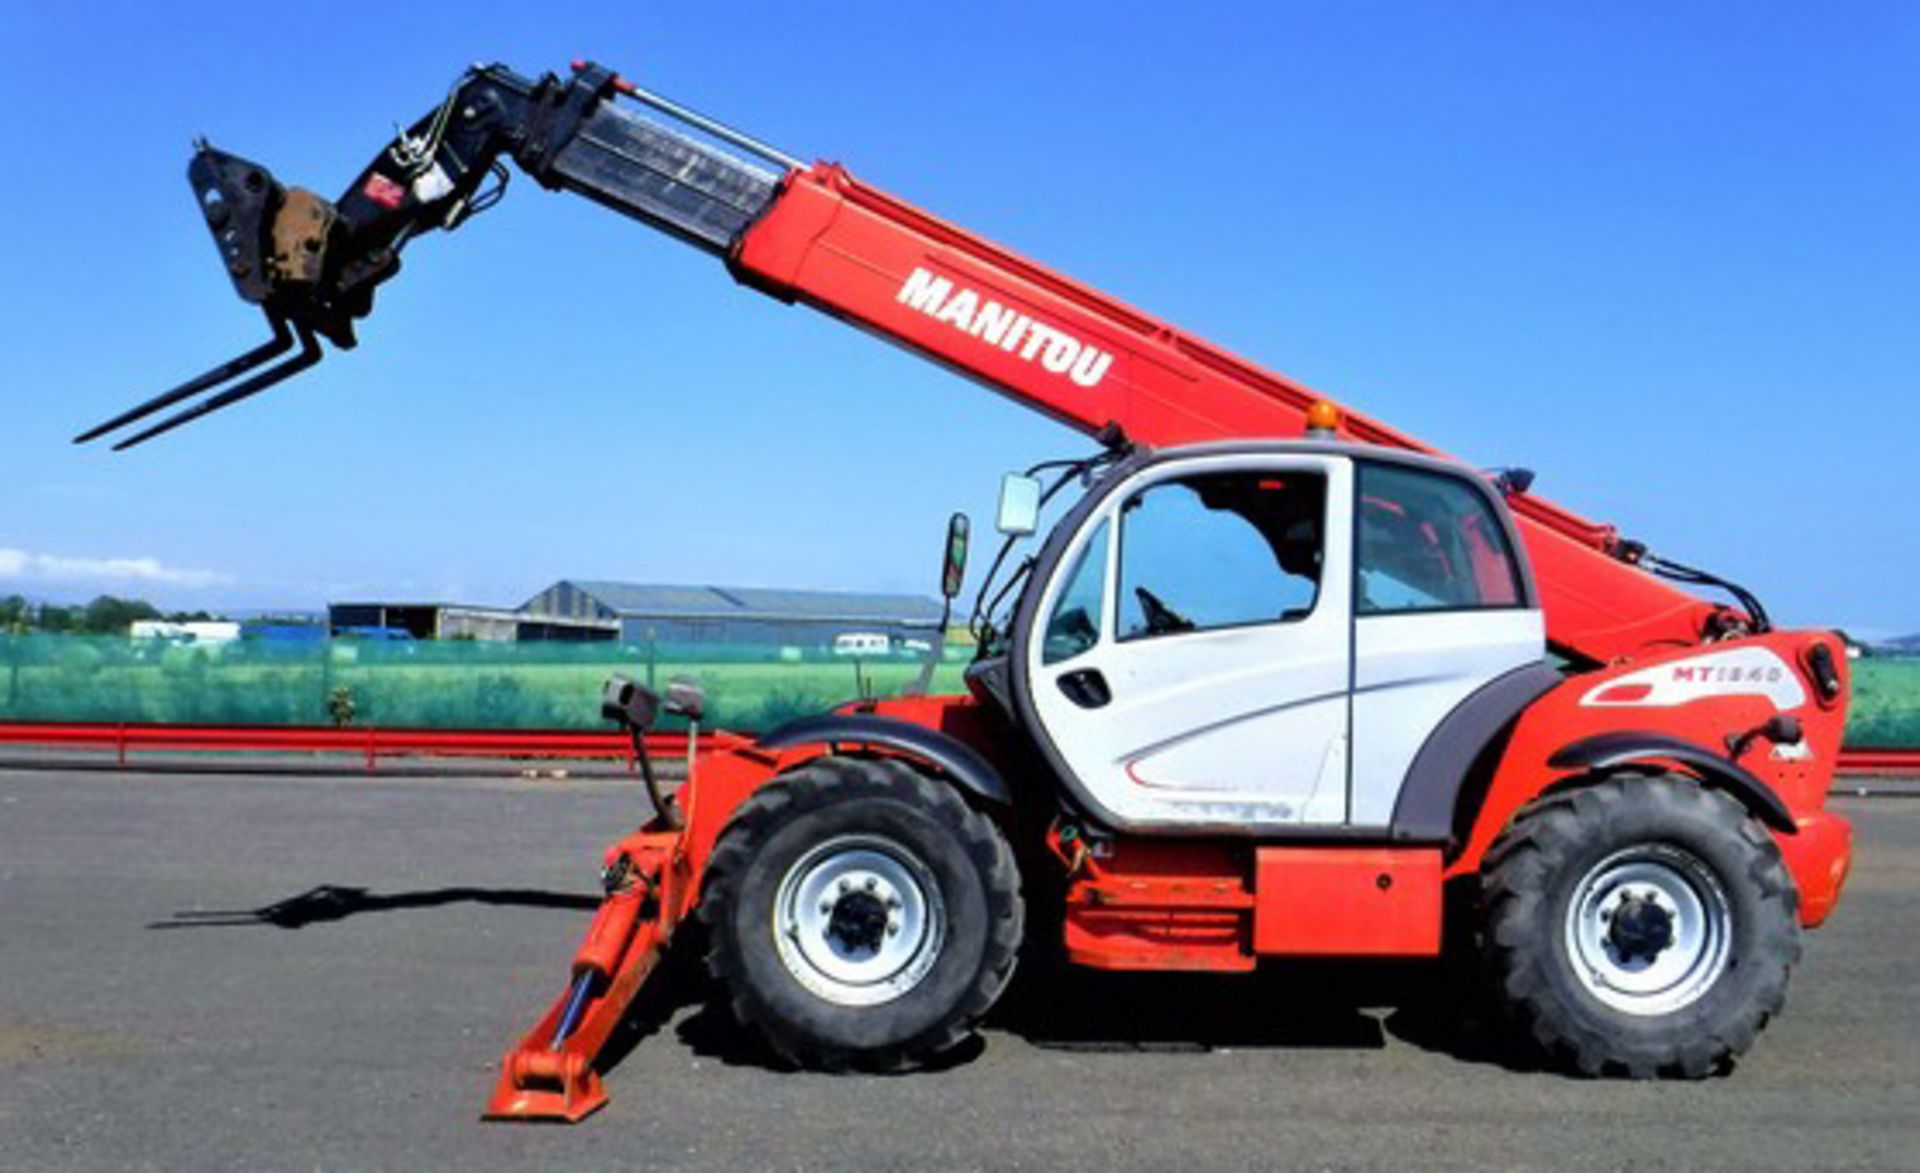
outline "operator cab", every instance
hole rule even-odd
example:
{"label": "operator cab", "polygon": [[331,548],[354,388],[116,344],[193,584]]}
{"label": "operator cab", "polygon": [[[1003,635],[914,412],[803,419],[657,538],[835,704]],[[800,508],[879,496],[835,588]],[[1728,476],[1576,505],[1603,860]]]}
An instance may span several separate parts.
{"label": "operator cab", "polygon": [[1076,475],[1088,488],[1003,591],[1019,590],[1002,623],[983,623],[981,657],[968,672],[969,687],[1007,712],[1088,815],[1113,829],[1141,833],[1389,833],[1396,799],[1422,745],[1458,704],[1492,680],[1545,659],[1545,625],[1521,546],[1499,493],[1479,474],[1451,463],[1395,450],[1311,441],[1209,444],[1119,455],[1061,478],[1055,492]]}

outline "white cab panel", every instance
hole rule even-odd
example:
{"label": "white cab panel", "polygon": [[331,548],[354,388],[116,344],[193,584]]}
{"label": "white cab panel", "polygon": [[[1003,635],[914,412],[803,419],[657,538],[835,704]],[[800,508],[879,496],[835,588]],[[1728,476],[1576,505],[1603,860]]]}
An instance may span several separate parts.
{"label": "white cab panel", "polygon": [[1537,609],[1507,608],[1362,616],[1355,621],[1355,692],[1353,700],[1352,796],[1351,822],[1359,826],[1385,826],[1389,821],[1405,774],[1428,735],[1467,696],[1496,677],[1544,657],[1544,615]]}

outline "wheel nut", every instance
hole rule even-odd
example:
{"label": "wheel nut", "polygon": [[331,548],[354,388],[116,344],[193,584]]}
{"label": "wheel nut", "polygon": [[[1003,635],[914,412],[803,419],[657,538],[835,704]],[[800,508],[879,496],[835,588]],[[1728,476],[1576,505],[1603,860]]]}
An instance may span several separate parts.
{"label": "wheel nut", "polygon": [[869,892],[874,892],[877,888],[877,880],[873,877],[869,877],[865,880],[864,887]]}
{"label": "wheel nut", "polygon": [[820,905],[820,912],[823,914],[830,914],[834,906],[831,901],[822,901]]}
{"label": "wheel nut", "polygon": [[900,930],[900,924],[896,921],[890,921],[887,926],[886,931],[888,936],[897,936]]}
{"label": "wheel nut", "polygon": [[845,893],[851,891],[851,882],[844,878],[838,881],[838,889],[841,893]]}
{"label": "wheel nut", "polygon": [[891,910],[897,910],[901,908],[901,901],[897,896],[889,895],[886,900],[886,906]]}

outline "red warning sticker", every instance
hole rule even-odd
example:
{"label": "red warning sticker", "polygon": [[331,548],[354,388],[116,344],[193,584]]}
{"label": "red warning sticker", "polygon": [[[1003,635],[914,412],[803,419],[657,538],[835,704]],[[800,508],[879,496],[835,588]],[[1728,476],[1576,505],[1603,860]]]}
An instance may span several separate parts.
{"label": "red warning sticker", "polygon": [[363,194],[372,201],[388,209],[398,208],[404,201],[406,196],[406,189],[403,185],[376,172],[370,175],[363,189]]}

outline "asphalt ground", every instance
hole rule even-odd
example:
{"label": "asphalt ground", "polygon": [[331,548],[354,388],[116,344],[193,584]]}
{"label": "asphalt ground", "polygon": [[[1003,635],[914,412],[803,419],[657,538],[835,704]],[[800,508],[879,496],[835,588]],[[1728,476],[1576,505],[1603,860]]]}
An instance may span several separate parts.
{"label": "asphalt ground", "polygon": [[594,902],[598,852],[640,813],[637,789],[619,780],[151,774],[32,768],[0,771],[0,1169],[1175,1168],[1920,1168],[1920,803],[1909,797],[1835,799],[1857,822],[1861,856],[1835,921],[1810,937],[1786,1010],[1732,1075],[1696,1083],[1589,1082],[1539,1070],[1456,1012],[1436,967],[1285,966],[1249,979],[1023,973],[981,1040],[936,1070],[901,1076],[829,1076],[782,1071],[749,1035],[700,1002],[705,987],[688,966],[668,970],[648,992],[608,1082],[613,1104],[578,1128],[488,1125],[476,1121],[502,1053],[553,999]]}

